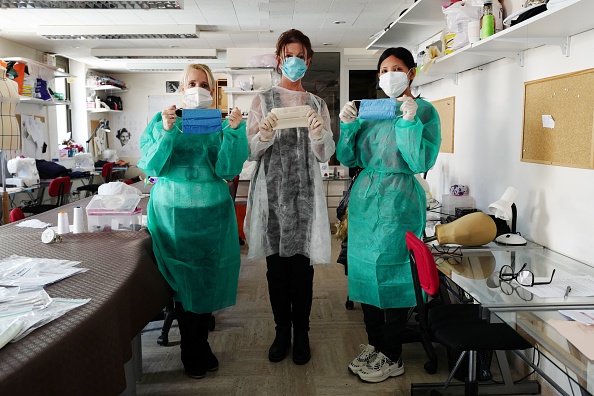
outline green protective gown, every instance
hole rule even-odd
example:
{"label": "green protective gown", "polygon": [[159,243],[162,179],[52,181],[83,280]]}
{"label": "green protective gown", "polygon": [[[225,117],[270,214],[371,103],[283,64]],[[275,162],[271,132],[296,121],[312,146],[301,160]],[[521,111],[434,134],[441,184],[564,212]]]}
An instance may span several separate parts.
{"label": "green protective gown", "polygon": [[164,131],[160,112],[151,121],[140,138],[141,159],[137,165],[149,176],[155,176],[159,179],[152,189],[148,209],[148,227],[152,237],[154,254],[161,272],[173,290],[175,300],[180,301],[185,309],[195,313],[209,313],[235,304],[240,266],[240,253],[238,239],[238,230],[233,203],[226,181],[232,179],[241,172],[242,166],[248,155],[245,121],[234,131],[225,119],[222,132],[206,134],[184,134],[180,132],[182,127],[181,118],[177,119],[172,131]]}
{"label": "green protective gown", "polygon": [[415,99],[418,107],[414,123],[401,118],[400,101],[397,107],[397,119],[383,120],[365,120],[359,118],[350,124],[341,123],[341,133],[336,152],[339,161],[349,167],[359,166],[364,169],[355,181],[350,194],[348,218],[348,293],[351,300],[376,306],[383,309],[390,308],[411,307],[416,304],[407,248],[405,242],[405,234],[408,230],[421,237],[426,217],[426,200],[424,190],[414,175],[428,171],[435,163],[441,142],[439,114],[430,103],[422,99]]}

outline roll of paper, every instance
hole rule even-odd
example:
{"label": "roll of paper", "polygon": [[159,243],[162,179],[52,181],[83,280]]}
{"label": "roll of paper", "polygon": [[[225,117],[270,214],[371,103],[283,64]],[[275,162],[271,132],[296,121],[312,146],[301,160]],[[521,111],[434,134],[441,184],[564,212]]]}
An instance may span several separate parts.
{"label": "roll of paper", "polygon": [[73,215],[73,233],[76,234],[83,233],[84,231],[84,224],[82,208],[78,206],[74,208]]}
{"label": "roll of paper", "polygon": [[68,213],[64,211],[60,211],[58,215],[58,227],[57,232],[59,235],[68,234],[69,232],[69,222]]}

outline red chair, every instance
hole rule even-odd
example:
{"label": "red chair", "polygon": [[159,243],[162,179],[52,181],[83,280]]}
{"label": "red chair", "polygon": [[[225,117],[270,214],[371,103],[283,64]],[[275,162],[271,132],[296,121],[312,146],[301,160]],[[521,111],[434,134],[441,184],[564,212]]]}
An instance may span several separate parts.
{"label": "red chair", "polygon": [[[113,175],[114,162],[108,162],[103,165],[101,175],[105,183],[112,181]],[[92,195],[97,193],[99,186],[104,183],[100,183],[98,184],[90,184],[81,186],[77,188],[77,193],[79,194],[83,191],[85,191],[85,197]]]}
{"label": "red chair", "polygon": [[21,208],[17,207],[15,208],[13,208],[10,213],[10,223],[15,222],[19,220],[21,220],[25,218],[25,215]]}
{"label": "red chair", "polygon": [[[439,305],[432,307],[426,303],[423,291],[430,296],[436,296],[439,290],[440,282],[437,267],[432,254],[427,245],[411,232],[406,232],[406,243],[410,253],[410,262],[420,322],[424,330],[426,338],[438,342],[454,352],[461,352],[460,357],[445,383],[423,384],[411,384],[411,395],[420,394],[427,394],[432,390],[438,391],[463,385],[465,395],[474,396],[479,394],[479,384],[477,378],[477,351],[496,350],[500,351],[509,350],[523,350],[533,347],[513,329],[505,323],[493,323],[483,320],[479,316],[479,304],[461,304]],[[468,373],[464,383],[449,384],[465,355],[469,355]],[[492,387],[491,383],[487,385],[480,385]],[[446,314],[441,310],[447,310]]]}
{"label": "red chair", "polygon": [[54,209],[67,203],[67,199],[70,192],[71,184],[71,179],[67,176],[52,179],[48,188],[48,195],[52,198],[56,199],[56,204],[32,204],[21,208],[24,213],[38,214],[50,210]]}

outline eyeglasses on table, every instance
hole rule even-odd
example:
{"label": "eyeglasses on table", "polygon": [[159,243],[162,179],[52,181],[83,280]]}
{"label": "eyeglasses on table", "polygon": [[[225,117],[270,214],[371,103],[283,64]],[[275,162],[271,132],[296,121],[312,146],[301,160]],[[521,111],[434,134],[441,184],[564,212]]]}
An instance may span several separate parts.
{"label": "eyeglasses on table", "polygon": [[515,280],[521,285],[527,287],[531,287],[537,285],[544,285],[552,283],[554,276],[556,270],[554,268],[549,281],[543,281],[535,282],[534,279],[535,278],[533,272],[525,269],[528,263],[524,263],[524,264],[518,272],[514,272],[513,268],[508,265],[504,265],[500,270],[499,276],[500,280],[508,282]]}

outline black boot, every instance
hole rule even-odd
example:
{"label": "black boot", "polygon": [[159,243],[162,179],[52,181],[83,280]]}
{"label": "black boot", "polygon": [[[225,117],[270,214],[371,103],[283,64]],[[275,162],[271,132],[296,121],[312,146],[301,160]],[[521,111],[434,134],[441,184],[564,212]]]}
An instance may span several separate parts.
{"label": "black boot", "polygon": [[293,362],[298,365],[302,365],[308,363],[311,357],[310,345],[309,344],[308,331],[300,331],[294,330],[293,349]]}
{"label": "black boot", "polygon": [[188,376],[198,379],[204,378],[207,371],[214,371],[218,369],[218,360],[212,352],[208,343],[208,327],[211,313],[198,314],[184,310],[180,303],[176,301],[176,312],[181,338],[181,359],[185,370]]}
{"label": "black boot", "polygon": [[283,360],[286,356],[289,349],[291,345],[291,326],[276,326],[276,335],[275,339],[270,348],[268,357],[271,362],[279,362]]}
{"label": "black boot", "polygon": [[275,363],[279,362],[284,359],[287,355],[287,351],[291,346],[291,328],[287,326],[276,326],[276,336],[273,343],[268,351],[268,360]]}

